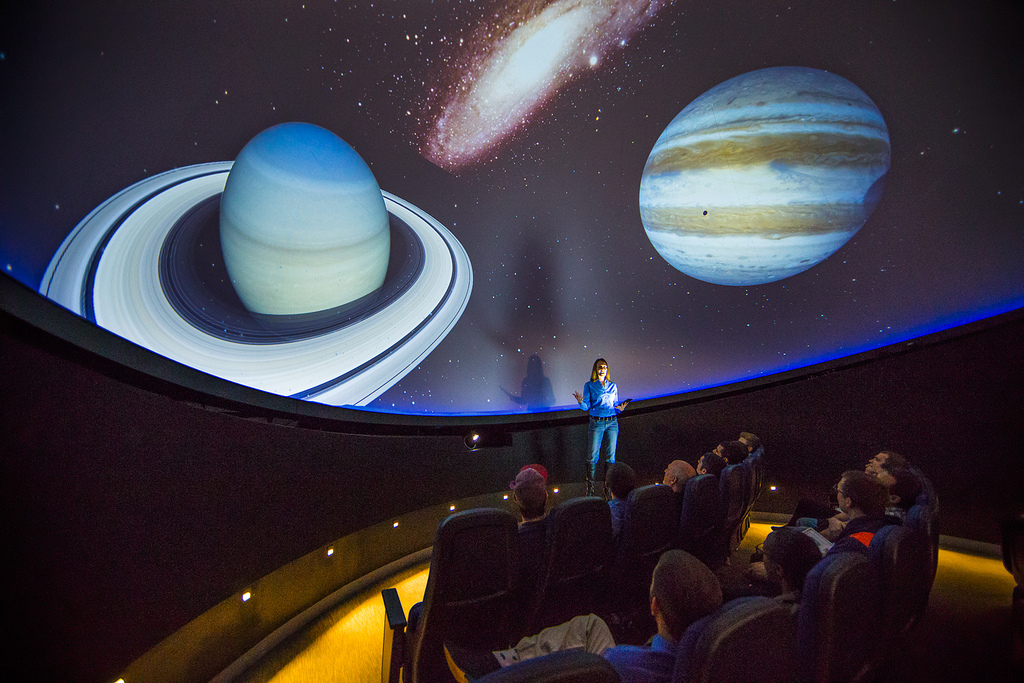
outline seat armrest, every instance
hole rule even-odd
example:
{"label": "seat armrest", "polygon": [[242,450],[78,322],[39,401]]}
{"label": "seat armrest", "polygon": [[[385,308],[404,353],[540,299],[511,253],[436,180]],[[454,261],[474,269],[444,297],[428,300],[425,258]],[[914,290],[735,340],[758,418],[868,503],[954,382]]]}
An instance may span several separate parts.
{"label": "seat armrest", "polygon": [[387,588],[382,591],[382,599],[384,603],[385,615],[388,625],[391,630],[400,629],[404,630],[407,624],[406,616],[396,588]]}
{"label": "seat armrest", "polygon": [[384,632],[381,675],[381,683],[398,683],[404,658],[405,640],[405,632],[407,621],[399,596],[395,588],[388,588],[383,590],[381,594],[384,605],[386,625]]}

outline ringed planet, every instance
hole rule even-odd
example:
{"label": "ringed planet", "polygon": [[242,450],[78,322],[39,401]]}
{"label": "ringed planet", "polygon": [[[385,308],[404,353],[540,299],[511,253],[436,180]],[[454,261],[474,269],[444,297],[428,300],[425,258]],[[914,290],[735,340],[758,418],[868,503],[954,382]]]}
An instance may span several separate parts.
{"label": "ringed planet", "polygon": [[[356,168],[356,172],[326,181],[322,171],[301,163],[309,151],[300,144],[291,146],[297,157],[279,150],[248,162],[262,172],[248,178],[234,200],[224,197],[235,162],[206,163],[176,169],[142,180],[109,198],[78,223],[52,257],[40,285],[40,293],[102,327],[156,353],[223,379],[280,395],[340,406],[364,406],[403,378],[440,343],[461,317],[472,292],[472,267],[465,249],[442,224],[410,203],[379,189],[345,148],[335,147],[337,168]],[[223,205],[236,201],[235,216],[262,215],[244,207],[244,199],[275,191],[293,194],[282,201],[307,206],[307,224],[291,224],[282,235],[268,233],[268,223],[241,221],[243,248],[235,252],[235,269],[231,268],[220,238]],[[271,314],[244,301],[234,282],[240,256],[244,268],[273,280],[274,271],[294,266],[278,283],[296,280],[296,273],[307,272],[314,282],[300,283]],[[308,311],[302,291],[341,279],[342,286]],[[317,250],[324,245],[343,246],[353,244],[340,267],[320,259]],[[343,225],[332,217],[340,209],[363,214],[355,225]],[[370,274],[372,291],[343,277],[353,271]],[[323,221],[310,227],[311,212]],[[299,134],[323,135],[316,131],[299,129]]]}
{"label": "ringed planet", "polygon": [[389,221],[381,191],[368,165],[346,142],[328,130],[309,123],[283,123],[262,131],[243,147],[229,173],[220,205],[220,237],[224,259],[232,284],[249,311],[269,315],[290,315],[314,312],[349,303],[380,288],[383,283],[389,259]]}

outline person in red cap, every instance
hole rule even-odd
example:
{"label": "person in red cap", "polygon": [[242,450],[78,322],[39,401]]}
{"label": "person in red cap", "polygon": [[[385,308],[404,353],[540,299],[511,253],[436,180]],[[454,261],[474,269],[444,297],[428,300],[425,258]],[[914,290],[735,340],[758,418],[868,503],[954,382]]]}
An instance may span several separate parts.
{"label": "person in red cap", "polygon": [[548,475],[546,468],[542,465],[537,463],[532,464],[525,465],[521,468],[520,473],[527,469],[533,469],[539,472],[547,483]]}
{"label": "person in red cap", "polygon": [[539,583],[546,562],[546,537],[547,531],[546,508],[547,499],[546,470],[538,465],[529,465],[522,468],[512,483],[513,499],[520,513],[522,520],[519,525],[520,552],[519,575],[520,584],[527,593]]}

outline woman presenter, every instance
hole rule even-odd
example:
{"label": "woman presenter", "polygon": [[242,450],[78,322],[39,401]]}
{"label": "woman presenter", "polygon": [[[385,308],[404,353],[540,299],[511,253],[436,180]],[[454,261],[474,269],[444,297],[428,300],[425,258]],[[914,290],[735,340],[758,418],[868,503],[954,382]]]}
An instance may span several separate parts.
{"label": "woman presenter", "polygon": [[589,431],[589,442],[590,456],[587,480],[587,495],[593,495],[595,488],[594,482],[598,463],[603,452],[607,463],[614,463],[615,459],[618,430],[617,416],[629,402],[629,398],[618,404],[617,384],[611,381],[608,364],[602,357],[594,362],[590,380],[584,385],[583,393],[574,392],[574,396],[583,410],[590,414]]}

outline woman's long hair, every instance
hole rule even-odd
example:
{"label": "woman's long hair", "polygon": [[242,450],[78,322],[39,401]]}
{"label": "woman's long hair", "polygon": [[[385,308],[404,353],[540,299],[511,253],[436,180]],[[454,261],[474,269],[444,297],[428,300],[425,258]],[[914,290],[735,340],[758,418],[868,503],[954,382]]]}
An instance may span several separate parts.
{"label": "woman's long hair", "polygon": [[611,381],[610,371],[610,367],[605,359],[599,357],[595,362],[592,369],[591,377],[591,381],[597,381],[598,377],[597,372],[599,365],[604,365],[609,368],[608,373],[606,376],[606,381]]}

